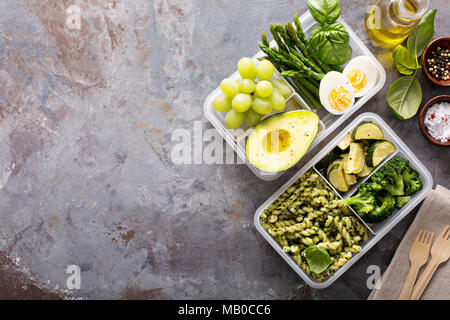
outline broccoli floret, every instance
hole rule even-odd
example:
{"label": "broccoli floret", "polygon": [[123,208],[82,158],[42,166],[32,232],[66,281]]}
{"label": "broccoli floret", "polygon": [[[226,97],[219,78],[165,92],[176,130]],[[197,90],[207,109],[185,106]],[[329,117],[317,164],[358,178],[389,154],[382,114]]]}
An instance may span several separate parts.
{"label": "broccoli floret", "polygon": [[375,196],[371,187],[369,183],[362,183],[359,187],[358,192],[356,195],[344,201],[344,204],[348,206],[350,205],[361,217],[364,217],[375,209],[376,203]]}
{"label": "broccoli floret", "polygon": [[394,197],[389,194],[385,194],[387,195],[377,196],[377,200],[378,202],[374,210],[364,217],[364,220],[369,223],[378,223],[383,221],[387,219],[392,214],[395,209],[396,202]]}
{"label": "broccoli floret", "polygon": [[405,188],[405,195],[408,196],[412,195],[422,190],[423,185],[418,172],[409,166],[404,170],[403,175],[404,182]]}
{"label": "broccoli floret", "polygon": [[400,196],[405,194],[404,188],[403,174],[406,168],[409,167],[409,163],[407,160],[400,157],[394,157],[390,160],[373,175],[371,179],[372,179],[373,187],[375,189],[382,189],[387,191],[393,196]]}
{"label": "broccoli floret", "polygon": [[396,197],[396,207],[399,209],[403,208],[406,204],[407,203],[411,200],[412,197],[410,196],[400,196]]}

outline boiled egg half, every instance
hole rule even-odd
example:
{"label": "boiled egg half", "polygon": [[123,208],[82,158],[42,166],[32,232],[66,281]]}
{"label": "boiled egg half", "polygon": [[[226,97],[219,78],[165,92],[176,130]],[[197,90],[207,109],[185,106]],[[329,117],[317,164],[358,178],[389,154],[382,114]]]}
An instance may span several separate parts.
{"label": "boiled egg half", "polygon": [[348,78],[354,89],[355,97],[361,97],[367,94],[371,90],[373,89],[376,83],[378,75],[377,69],[371,58],[367,56],[359,56],[354,58],[348,63],[344,69],[343,74]]}
{"label": "boiled egg half", "polygon": [[355,96],[353,87],[349,79],[342,73],[335,71],[329,71],[324,77],[321,81],[319,90],[320,102],[330,113],[338,115],[346,112],[350,108],[354,105],[355,100]]}

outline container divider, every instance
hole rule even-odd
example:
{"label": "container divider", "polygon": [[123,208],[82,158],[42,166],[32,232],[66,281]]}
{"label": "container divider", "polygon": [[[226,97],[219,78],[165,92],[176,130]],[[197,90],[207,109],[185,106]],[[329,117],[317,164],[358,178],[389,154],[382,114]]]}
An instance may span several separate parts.
{"label": "container divider", "polygon": [[[318,174],[333,191],[341,200],[345,200],[343,197],[331,184],[320,172],[314,165],[313,167],[314,171]],[[372,234],[376,234],[364,220],[349,206],[350,211],[357,217]]]}

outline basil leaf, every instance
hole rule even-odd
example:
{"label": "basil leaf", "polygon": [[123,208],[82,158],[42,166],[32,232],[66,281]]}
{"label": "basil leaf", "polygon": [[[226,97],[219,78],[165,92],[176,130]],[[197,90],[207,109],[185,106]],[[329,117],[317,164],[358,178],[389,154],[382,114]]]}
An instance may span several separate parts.
{"label": "basil leaf", "polygon": [[437,10],[433,9],[428,12],[422,18],[420,22],[413,30],[409,36],[407,41],[407,45],[410,52],[412,56],[417,58],[421,56],[427,45],[432,41],[434,34],[434,21]]}
{"label": "basil leaf", "polygon": [[399,45],[394,49],[392,57],[393,55],[394,64],[399,72],[405,75],[411,75],[413,74],[415,70],[419,68],[417,58],[413,57],[406,47],[401,46],[403,45]]}
{"label": "basil leaf", "polygon": [[330,24],[334,22],[339,18],[341,9],[339,0],[308,0],[308,5],[311,13],[315,20],[321,24],[326,24],[324,23]]}
{"label": "basil leaf", "polygon": [[327,251],[323,248],[314,245],[311,246],[305,249],[305,254],[306,260],[309,266],[311,271],[317,274],[318,274],[326,270],[331,263],[331,259]]}
{"label": "basil leaf", "polygon": [[310,39],[309,39],[312,46],[317,50],[322,44],[328,40],[327,37],[327,33],[323,30],[323,26],[321,25],[317,25],[313,27],[311,31]]}
{"label": "basil leaf", "polygon": [[414,74],[410,76],[403,76],[399,78],[393,83],[388,92],[386,99],[389,106],[395,115],[401,120],[412,118],[417,112],[421,103],[422,99],[422,90],[419,81],[415,78],[415,71]]}
{"label": "basil leaf", "polygon": [[335,22],[335,23],[325,26],[326,29],[329,30],[329,40],[339,43],[349,43],[349,35],[347,31],[341,22]]}
{"label": "basil leaf", "polygon": [[348,61],[352,56],[352,47],[348,44],[344,44],[331,41],[328,40],[322,44],[322,45],[318,50],[318,54],[320,59],[325,63],[333,65],[341,65]]}
{"label": "basil leaf", "polygon": [[347,31],[341,22],[336,22],[329,25],[317,25],[312,29],[310,37],[310,41],[313,46],[317,48],[324,44],[327,40],[339,43],[345,44],[349,42],[349,35]]}

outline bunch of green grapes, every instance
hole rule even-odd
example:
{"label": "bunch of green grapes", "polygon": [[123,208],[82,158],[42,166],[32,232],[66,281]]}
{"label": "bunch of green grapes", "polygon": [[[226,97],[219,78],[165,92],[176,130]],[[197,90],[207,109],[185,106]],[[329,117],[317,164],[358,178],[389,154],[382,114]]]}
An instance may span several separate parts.
{"label": "bunch of green grapes", "polygon": [[213,104],[214,109],[218,112],[227,112],[225,122],[228,128],[233,129],[239,128],[245,121],[252,127],[256,125],[261,119],[263,115],[271,113],[273,111],[280,111],[284,109],[286,105],[286,100],[291,94],[291,89],[282,79],[273,78],[274,72],[274,67],[270,61],[266,60],[259,62],[257,66],[250,58],[242,58],[238,64],[238,68],[241,78],[237,80],[228,78],[223,80],[220,85],[223,94],[214,99]]}

